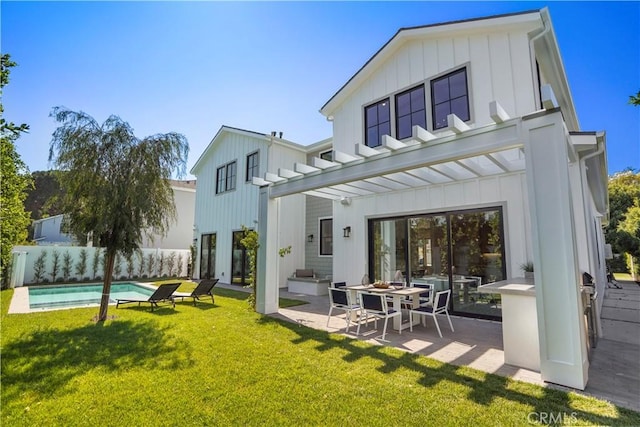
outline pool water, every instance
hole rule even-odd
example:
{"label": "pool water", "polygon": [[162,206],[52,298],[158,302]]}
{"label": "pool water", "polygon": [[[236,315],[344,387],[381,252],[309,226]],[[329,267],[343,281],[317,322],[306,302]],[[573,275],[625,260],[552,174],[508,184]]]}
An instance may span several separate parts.
{"label": "pool water", "polygon": [[[82,306],[100,304],[103,286],[102,284],[90,284],[86,285],[81,285],[49,286],[34,288],[29,288],[29,305],[30,309],[44,309],[70,307],[78,307]],[[117,299],[146,299],[154,293],[154,289],[133,283],[116,283],[111,285],[110,296],[110,303],[115,303]]]}

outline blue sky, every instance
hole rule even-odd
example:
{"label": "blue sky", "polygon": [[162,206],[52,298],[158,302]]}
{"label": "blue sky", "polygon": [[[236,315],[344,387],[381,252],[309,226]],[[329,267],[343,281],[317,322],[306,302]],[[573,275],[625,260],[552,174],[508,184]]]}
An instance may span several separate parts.
{"label": "blue sky", "polygon": [[9,53],[17,63],[2,96],[6,120],[30,124],[31,131],[18,139],[18,151],[31,171],[48,169],[48,146],[56,124],[48,114],[55,105],[86,112],[101,122],[114,113],[130,123],[138,137],[174,131],[184,134],[191,145],[187,171],[192,167],[222,124],[261,132],[282,131],[286,139],[306,145],[331,137],[331,126],[317,110],[400,28],[549,7],[581,127],[585,131],[606,130],[610,174],[628,167],[640,169],[640,108],[628,105],[628,96],[640,90],[640,2],[276,2],[6,2],[0,4],[2,53]]}

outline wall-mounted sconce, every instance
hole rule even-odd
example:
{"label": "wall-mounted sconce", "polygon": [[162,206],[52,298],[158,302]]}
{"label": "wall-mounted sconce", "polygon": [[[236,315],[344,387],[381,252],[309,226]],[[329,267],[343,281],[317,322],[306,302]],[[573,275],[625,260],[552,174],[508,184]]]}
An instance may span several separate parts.
{"label": "wall-mounted sconce", "polygon": [[343,229],[343,237],[347,238],[350,237],[351,232],[351,228],[352,227],[348,226],[344,228]]}
{"label": "wall-mounted sconce", "polygon": [[307,242],[311,243],[312,241],[313,243],[314,236],[313,234],[309,234],[307,237]]}

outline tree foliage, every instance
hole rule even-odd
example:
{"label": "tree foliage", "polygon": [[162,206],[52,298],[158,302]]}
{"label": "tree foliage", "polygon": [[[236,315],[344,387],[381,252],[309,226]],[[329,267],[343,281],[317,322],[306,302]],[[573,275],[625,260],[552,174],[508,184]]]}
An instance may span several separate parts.
{"label": "tree foliage", "polygon": [[636,95],[631,95],[629,98],[629,103],[636,106],[640,106],[640,91],[638,91]]}
{"label": "tree foliage", "polygon": [[166,234],[169,226],[175,219],[175,206],[169,180],[174,170],[179,177],[185,174],[188,145],[185,137],[177,133],[157,134],[141,139],[137,138],[129,124],[116,116],[110,116],[102,125],[86,113],[72,111],[62,107],[55,107],[51,114],[60,125],[54,132],[50,147],[49,160],[53,161],[56,168],[66,172],[58,177],[63,193],[61,203],[65,213],[66,226],[73,232],[87,234],[91,231],[101,247],[105,247],[104,284],[101,305],[98,320],[103,322],[107,317],[108,302],[115,257],[118,252],[128,255],[139,249],[144,234]]}
{"label": "tree foliage", "polygon": [[[2,224],[0,228],[0,281],[3,288],[7,285],[9,272],[11,264],[11,251],[13,246],[25,242],[27,237],[27,230],[30,223],[29,213],[25,211],[24,201],[28,190],[32,184],[28,169],[17,152],[15,142],[21,133],[28,131],[28,126],[25,124],[17,125],[4,119],[4,108],[0,102],[0,216]],[[10,54],[1,54],[1,68],[0,89],[4,88],[9,81],[10,68],[17,64],[10,59]]]}
{"label": "tree foliage", "polygon": [[31,175],[34,185],[32,189],[28,192],[25,202],[25,209],[31,212],[31,220],[37,220],[46,217],[53,216],[64,213],[60,205],[61,191],[58,176],[64,172],[52,170],[50,171],[34,171]]}
{"label": "tree foliage", "polygon": [[617,173],[610,177],[608,185],[610,214],[610,220],[608,225],[605,230],[605,240],[612,245],[612,249],[614,253],[626,253],[636,258],[640,258],[640,171],[635,171],[632,169],[628,169]]}
{"label": "tree foliage", "polygon": [[259,235],[257,231],[250,229],[243,225],[242,226],[243,237],[240,241],[240,244],[245,248],[249,261],[249,274],[248,283],[245,287],[251,288],[250,294],[248,300],[249,307],[254,311],[256,307],[256,300],[257,264],[257,253],[259,246]]}

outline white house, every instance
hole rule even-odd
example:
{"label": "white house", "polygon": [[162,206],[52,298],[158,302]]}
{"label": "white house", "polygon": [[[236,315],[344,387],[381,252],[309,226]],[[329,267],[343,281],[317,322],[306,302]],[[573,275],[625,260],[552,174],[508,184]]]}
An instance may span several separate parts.
{"label": "white house", "polygon": [[70,245],[75,244],[75,239],[69,234],[62,231],[62,224],[64,215],[60,214],[32,221],[33,233],[33,241],[39,245]]}
{"label": "white house", "polygon": [[[172,249],[189,249],[192,243],[193,217],[194,219],[196,180],[170,180],[176,212],[176,218],[171,223],[166,236],[157,235],[143,236],[141,248]],[[76,245],[77,243],[71,235],[65,233],[61,230],[64,214],[62,214],[33,221],[34,236],[33,240],[39,245]]]}
{"label": "white house", "polygon": [[[292,170],[285,173],[284,168],[298,162],[302,164],[307,163],[307,153],[312,152],[320,156],[320,151],[331,151],[331,141],[325,141],[306,147],[283,139],[281,133],[264,134],[226,126],[222,126],[190,171],[198,179],[193,237],[198,254],[194,274],[195,278],[214,277],[227,284],[245,284],[249,271],[248,259],[244,248],[240,243],[243,236],[242,228],[257,229],[258,217],[259,188],[251,184],[253,178],[263,176],[267,179],[280,180],[279,176],[266,172],[272,169],[288,176],[302,175]],[[296,269],[304,265],[310,231],[305,230],[306,197],[301,194],[276,202],[275,210],[279,213],[271,218],[274,237],[272,242],[278,262],[274,265],[279,284],[286,287],[286,278]],[[292,252],[281,259],[278,255],[279,248],[292,247]],[[331,266],[323,265],[325,274],[331,274]],[[314,258],[307,253],[308,259]]]}
{"label": "white house", "polygon": [[[295,161],[263,164],[265,176],[253,180],[261,189],[257,217],[261,248],[258,261],[258,310],[267,314],[278,310],[280,231],[284,216],[291,213],[281,207],[291,199],[305,194],[326,199],[332,204],[332,279],[358,284],[365,273],[372,279],[390,279],[399,269],[409,282],[427,280],[453,292],[451,312],[467,316],[501,318],[500,296],[478,294],[477,286],[521,276],[520,265],[531,260],[535,267],[535,308],[528,321],[537,323],[537,335],[530,338],[539,341],[539,367],[543,380],[583,389],[588,379],[588,339],[585,325],[581,275],[585,271],[595,277],[601,296],[605,282],[604,245],[601,225],[608,217],[606,152],[604,132],[585,132],[580,128],[548,10],[543,10],[401,29],[326,102],[320,112],[333,123],[333,152],[329,161],[316,156],[305,164]],[[211,206],[210,215],[246,216],[240,206]],[[216,176],[203,179],[212,186]],[[239,158],[230,153],[227,162]],[[207,199],[216,200],[213,191]]]}
{"label": "white house", "polygon": [[175,222],[171,223],[167,232],[166,236],[157,235],[143,236],[142,248],[174,249],[189,249],[192,243],[193,218],[195,214],[196,180],[170,180],[176,212]]}

